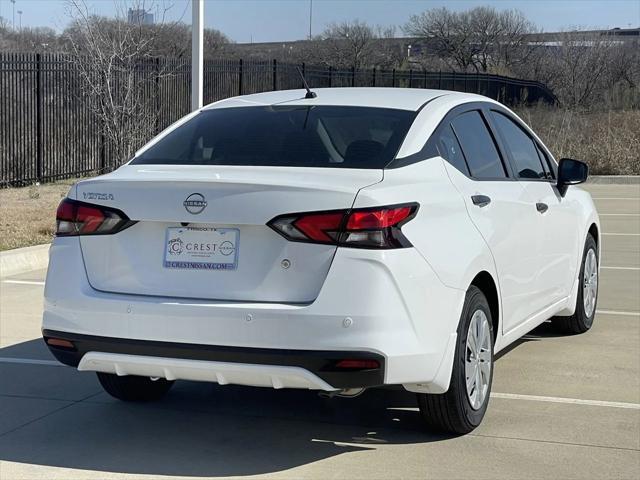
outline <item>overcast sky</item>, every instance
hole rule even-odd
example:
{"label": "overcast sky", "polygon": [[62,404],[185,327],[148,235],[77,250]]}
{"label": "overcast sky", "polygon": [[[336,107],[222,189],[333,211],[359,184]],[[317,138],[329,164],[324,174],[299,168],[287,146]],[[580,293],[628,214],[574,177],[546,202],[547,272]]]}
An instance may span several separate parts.
{"label": "overcast sky", "polygon": [[[312,34],[320,33],[327,23],[359,19],[375,25],[390,26],[402,26],[411,15],[435,7],[446,6],[455,10],[462,10],[481,5],[490,5],[499,9],[514,8],[520,9],[528,18],[547,31],[555,31],[576,26],[591,28],[640,27],[640,0],[447,0],[313,0]],[[205,26],[221,30],[237,43],[304,39],[308,35],[310,0],[205,0]],[[22,26],[47,26],[61,31],[69,20],[69,0],[15,0],[15,22],[18,27],[20,15],[16,12],[22,11]],[[180,19],[186,23],[191,23],[191,0],[144,0],[154,13],[169,8],[165,18],[172,21]],[[123,5],[129,5],[143,0],[76,0],[85,2],[91,12],[102,15],[114,16],[123,14]],[[0,0],[0,15],[12,22],[14,7],[10,0]],[[397,35],[402,35],[402,31],[398,28]]]}

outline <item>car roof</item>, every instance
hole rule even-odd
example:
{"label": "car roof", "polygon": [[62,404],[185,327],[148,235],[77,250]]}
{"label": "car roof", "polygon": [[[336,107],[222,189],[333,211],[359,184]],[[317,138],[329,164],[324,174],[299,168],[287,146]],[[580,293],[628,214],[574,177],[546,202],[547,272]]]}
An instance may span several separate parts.
{"label": "car roof", "polygon": [[435,98],[452,95],[459,101],[464,97],[470,97],[466,101],[489,100],[479,95],[442,90],[428,89],[381,87],[347,87],[345,88],[315,88],[311,89],[318,95],[314,98],[305,99],[305,89],[272,91],[229,98],[205,106],[203,110],[222,108],[249,106],[299,105],[353,106],[398,109],[412,111],[418,111],[427,103]]}

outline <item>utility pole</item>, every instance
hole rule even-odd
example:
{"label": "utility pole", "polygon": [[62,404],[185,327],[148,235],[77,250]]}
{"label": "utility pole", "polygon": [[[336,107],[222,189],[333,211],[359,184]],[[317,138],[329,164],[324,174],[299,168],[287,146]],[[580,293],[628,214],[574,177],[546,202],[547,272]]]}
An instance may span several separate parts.
{"label": "utility pole", "polygon": [[203,24],[204,0],[192,0],[192,79],[191,111],[199,110],[203,105]]}
{"label": "utility pole", "polygon": [[313,39],[312,38],[312,18],[313,4],[313,0],[310,0],[309,11],[309,40]]}

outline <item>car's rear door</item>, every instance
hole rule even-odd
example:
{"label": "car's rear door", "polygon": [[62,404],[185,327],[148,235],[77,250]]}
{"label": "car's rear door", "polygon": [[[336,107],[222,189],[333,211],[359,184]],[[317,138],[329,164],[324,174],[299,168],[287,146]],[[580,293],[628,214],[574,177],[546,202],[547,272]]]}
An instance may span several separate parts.
{"label": "car's rear door", "polygon": [[489,127],[481,104],[470,104],[453,110],[447,117],[436,133],[439,154],[448,161],[447,171],[451,180],[463,197],[471,219],[487,243],[494,257],[502,300],[503,332],[509,331],[536,313],[538,306],[537,298],[538,294],[535,282],[538,271],[537,238],[535,230],[537,226],[537,214],[521,184],[513,179],[508,164],[503,158]]}
{"label": "car's rear door", "polygon": [[491,109],[490,118],[510,162],[514,174],[525,190],[530,202],[530,210],[537,212],[537,222],[539,226],[536,231],[540,261],[540,267],[537,281],[542,307],[546,307],[555,303],[569,295],[575,276],[576,265],[575,252],[580,250],[576,243],[578,239],[578,216],[574,214],[570,202],[564,200],[555,186],[555,172],[547,154],[534,138],[525,126],[507,111],[496,106]]}

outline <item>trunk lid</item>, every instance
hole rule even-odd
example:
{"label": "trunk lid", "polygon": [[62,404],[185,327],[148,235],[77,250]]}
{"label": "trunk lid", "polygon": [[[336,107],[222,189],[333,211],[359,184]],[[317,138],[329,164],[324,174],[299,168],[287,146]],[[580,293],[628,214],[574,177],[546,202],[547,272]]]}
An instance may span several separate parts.
{"label": "trunk lid", "polygon": [[240,301],[302,303],[314,301],[328,273],[336,246],[289,242],[265,224],[274,217],[288,213],[351,208],[358,190],[382,180],[383,170],[286,167],[184,166],[127,165],[108,175],[81,182],[76,187],[77,200],[104,205],[121,210],[136,224],[114,235],[80,236],[80,242],[89,282],[96,289],[112,293]]}

